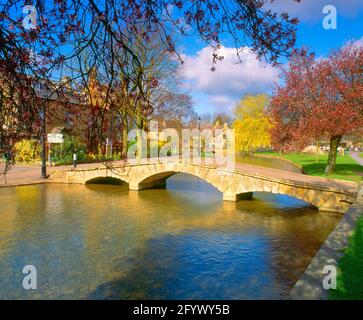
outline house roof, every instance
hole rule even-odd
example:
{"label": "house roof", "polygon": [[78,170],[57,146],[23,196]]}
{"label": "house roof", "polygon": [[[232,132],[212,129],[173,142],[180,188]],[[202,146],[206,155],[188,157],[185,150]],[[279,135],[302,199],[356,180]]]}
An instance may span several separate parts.
{"label": "house roof", "polygon": [[66,127],[54,127],[51,131],[50,133],[55,134],[61,134],[65,128]]}

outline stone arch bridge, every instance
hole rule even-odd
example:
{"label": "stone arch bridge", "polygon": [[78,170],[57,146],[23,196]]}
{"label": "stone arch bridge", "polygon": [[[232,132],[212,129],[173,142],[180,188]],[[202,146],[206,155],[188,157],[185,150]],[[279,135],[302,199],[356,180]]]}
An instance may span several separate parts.
{"label": "stone arch bridge", "polygon": [[167,178],[176,173],[186,173],[197,177],[211,184],[223,194],[223,200],[230,201],[237,201],[241,199],[251,199],[253,192],[270,192],[276,194],[285,194],[302,200],[314,206],[320,210],[344,213],[357,197],[358,186],[354,183],[322,178],[287,172],[285,171],[242,164],[236,164],[236,169],[232,170],[224,169],[211,165],[185,163],[176,161],[174,162],[160,162],[137,164],[131,164],[109,167],[99,164],[95,167],[87,167],[71,170],[65,168],[54,171],[49,178],[49,182],[62,183],[74,183],[83,184],[90,183],[96,179],[108,177],[118,179],[129,184],[129,190],[140,190],[165,186]]}

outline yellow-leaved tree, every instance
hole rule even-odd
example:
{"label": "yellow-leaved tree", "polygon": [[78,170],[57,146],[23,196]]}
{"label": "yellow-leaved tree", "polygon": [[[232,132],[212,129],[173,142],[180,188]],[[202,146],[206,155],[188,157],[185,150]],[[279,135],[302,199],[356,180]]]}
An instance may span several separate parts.
{"label": "yellow-leaved tree", "polygon": [[270,135],[270,131],[272,124],[270,119],[266,112],[266,108],[269,102],[269,97],[263,93],[258,95],[247,95],[240,101],[238,103],[235,108],[235,114],[236,118],[233,123],[233,127],[235,130],[236,141],[235,142],[236,152],[251,153],[257,149],[263,147],[269,147],[271,142]]}

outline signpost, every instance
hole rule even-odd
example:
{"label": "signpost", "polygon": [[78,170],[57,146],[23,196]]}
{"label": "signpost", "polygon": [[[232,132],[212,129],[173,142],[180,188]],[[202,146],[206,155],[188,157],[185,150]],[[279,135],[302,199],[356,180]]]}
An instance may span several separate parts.
{"label": "signpost", "polygon": [[51,143],[58,144],[60,143],[61,145],[64,141],[63,136],[63,134],[57,134],[49,133],[47,136],[48,143],[51,144]]}

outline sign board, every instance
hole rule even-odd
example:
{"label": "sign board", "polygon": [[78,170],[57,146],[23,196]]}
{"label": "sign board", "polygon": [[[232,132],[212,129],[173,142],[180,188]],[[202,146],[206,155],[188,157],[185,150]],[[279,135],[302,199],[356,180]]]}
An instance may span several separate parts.
{"label": "sign board", "polygon": [[62,143],[64,142],[63,138],[63,134],[48,134],[47,137],[48,143],[52,143],[57,144]]}

